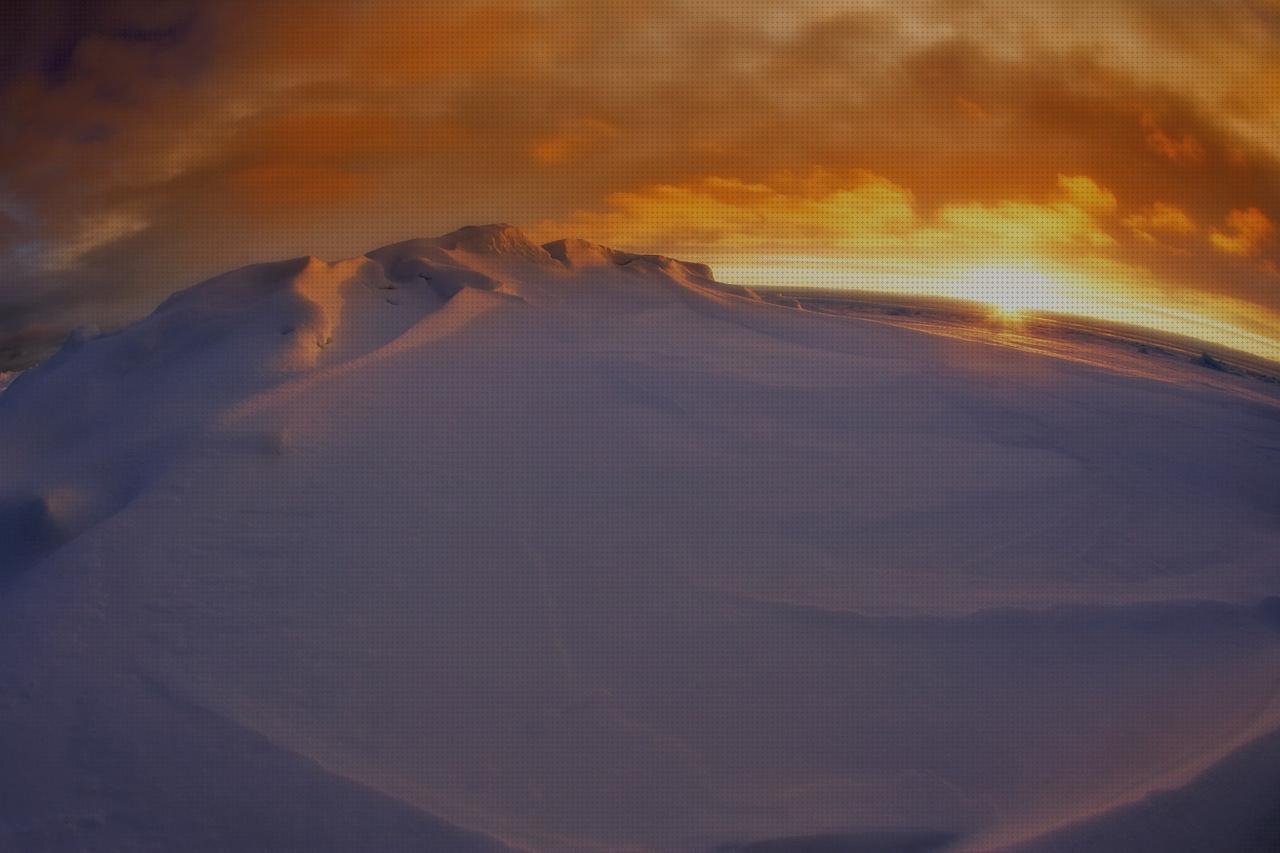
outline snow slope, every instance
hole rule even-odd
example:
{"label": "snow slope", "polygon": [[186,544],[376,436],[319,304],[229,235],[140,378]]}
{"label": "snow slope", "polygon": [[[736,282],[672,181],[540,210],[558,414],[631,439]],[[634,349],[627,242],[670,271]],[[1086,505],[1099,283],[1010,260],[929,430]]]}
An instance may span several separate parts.
{"label": "snow slope", "polygon": [[514,229],[497,225],[396,245],[336,265],[308,258],[238,270],[175,295],[146,319],[116,334],[74,342],[0,394],[0,850],[992,850],[1270,850],[1280,810],[1280,493],[1280,398],[1266,386],[1188,366],[1144,373],[1098,351],[1069,359],[752,302],[716,287],[705,267],[568,241],[536,247]]}

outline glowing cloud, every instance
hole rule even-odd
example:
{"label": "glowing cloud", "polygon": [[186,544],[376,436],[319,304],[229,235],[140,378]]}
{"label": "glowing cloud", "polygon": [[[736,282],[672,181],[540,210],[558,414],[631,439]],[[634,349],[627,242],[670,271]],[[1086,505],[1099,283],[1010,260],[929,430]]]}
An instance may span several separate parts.
{"label": "glowing cloud", "polygon": [[1199,227],[1191,216],[1186,211],[1174,205],[1163,202],[1155,202],[1149,208],[1126,217],[1123,222],[1141,239],[1149,243],[1158,243],[1160,238],[1156,235],[1188,236],[1197,233]]}
{"label": "glowing cloud", "polygon": [[1274,224],[1267,215],[1257,208],[1231,211],[1226,220],[1227,231],[1215,229],[1210,236],[1210,241],[1220,251],[1230,255],[1243,256],[1251,256],[1257,254],[1275,229]]}

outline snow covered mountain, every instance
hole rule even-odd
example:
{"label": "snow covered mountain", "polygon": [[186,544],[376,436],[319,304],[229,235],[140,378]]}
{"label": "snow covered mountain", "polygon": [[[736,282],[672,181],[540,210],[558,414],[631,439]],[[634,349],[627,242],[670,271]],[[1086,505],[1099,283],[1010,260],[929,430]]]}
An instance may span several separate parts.
{"label": "snow covered mountain", "polygon": [[0,850],[312,851],[619,850],[1274,850],[1280,835],[1280,500],[1280,395],[1271,387],[1185,365],[1148,370],[1098,351],[1068,359],[766,304],[717,286],[707,267],[565,240],[539,247],[509,226],[489,226],[395,245],[335,264],[308,258],[243,268],[174,295],[147,318],[115,334],[78,338],[0,393]]}

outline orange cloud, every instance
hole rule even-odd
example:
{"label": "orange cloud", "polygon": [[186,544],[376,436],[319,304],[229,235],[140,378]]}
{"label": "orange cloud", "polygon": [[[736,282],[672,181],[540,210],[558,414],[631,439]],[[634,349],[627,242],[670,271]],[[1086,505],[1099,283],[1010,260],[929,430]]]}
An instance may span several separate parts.
{"label": "orange cloud", "polygon": [[1155,202],[1149,208],[1125,218],[1124,223],[1138,237],[1148,243],[1159,243],[1157,235],[1162,234],[1178,236],[1188,236],[1198,232],[1198,226],[1192,217],[1180,207],[1164,202]]}
{"label": "orange cloud", "polygon": [[1084,210],[1097,214],[1105,214],[1113,212],[1118,206],[1117,198],[1111,191],[1101,186],[1088,176],[1070,176],[1060,175],[1058,181],[1060,188],[1065,191],[1071,202]]}
{"label": "orange cloud", "polygon": [[249,132],[243,144],[244,148],[258,158],[295,162],[300,159],[310,162],[345,161],[389,151],[402,150],[409,144],[405,123],[383,113],[368,111],[338,113],[309,110],[271,117]]}
{"label": "orange cloud", "polygon": [[1184,162],[1199,163],[1205,160],[1205,152],[1203,145],[1195,138],[1187,133],[1177,138],[1163,129],[1155,115],[1149,111],[1143,111],[1140,121],[1146,133],[1146,141],[1149,149],[1173,162]]}
{"label": "orange cloud", "polygon": [[727,252],[753,251],[776,252],[884,251],[917,223],[912,193],[872,173],[860,173],[851,183],[821,191],[831,178],[823,172],[808,178],[780,175],[778,182],[787,186],[784,190],[769,184],[712,176],[681,184],[661,184],[608,196],[604,210],[579,210],[564,222],[543,222],[538,228],[539,234],[579,234],[601,242],[630,247],[675,246],[717,255]]}
{"label": "orange cloud", "polygon": [[532,155],[538,162],[548,165],[555,165],[584,156],[601,144],[618,136],[620,132],[616,126],[599,119],[587,118],[568,123],[561,131],[536,141],[532,149]]}
{"label": "orange cloud", "polygon": [[1116,242],[1097,219],[1114,211],[1118,205],[1115,194],[1087,176],[1059,175],[1058,182],[1060,197],[1044,202],[1006,200],[993,204],[949,204],[938,210],[936,218],[949,240],[968,247],[970,253],[1004,253],[1018,256],[1100,251],[1111,246]]}
{"label": "orange cloud", "polygon": [[1275,230],[1275,226],[1268,216],[1256,207],[1232,210],[1227,217],[1226,223],[1227,231],[1216,229],[1210,234],[1210,240],[1213,246],[1225,254],[1243,257],[1255,255]]}
{"label": "orange cloud", "polygon": [[246,168],[231,174],[231,185],[253,210],[268,210],[286,208],[300,208],[351,201],[366,194],[370,188],[370,182],[365,176],[333,167],[323,166],[293,165],[280,163]]}
{"label": "orange cloud", "polygon": [[970,98],[963,96],[955,96],[954,101],[955,105],[960,109],[962,113],[970,119],[977,122],[986,122],[990,121],[992,117],[990,111],[980,103]]}
{"label": "orange cloud", "polygon": [[1113,211],[1118,203],[1113,193],[1086,176],[1062,176],[1059,181],[1060,194],[1044,202],[1006,200],[994,204],[956,203],[942,206],[929,217],[920,211],[914,193],[882,176],[864,171],[843,175],[820,170],[803,177],[784,172],[762,183],[715,176],[680,184],[661,184],[609,196],[603,210],[577,210],[568,220],[543,222],[537,228],[539,234],[580,234],[597,241],[634,249],[675,248],[713,259],[759,253],[792,255],[897,258],[934,265],[1004,256],[1020,258],[1105,251],[1116,242],[1096,219]]}
{"label": "orange cloud", "polygon": [[255,20],[248,33],[251,39],[247,52],[280,60],[270,71],[284,85],[327,76],[336,69],[347,69],[366,87],[375,88],[429,81],[448,75],[475,71],[509,58],[515,50],[537,43],[540,33],[529,4],[511,0],[487,2],[457,2],[445,11],[429,4],[413,5],[375,0],[366,5],[366,14],[353,14],[349,4],[329,2],[283,2],[254,5],[250,12],[240,8],[232,14],[252,14]]}

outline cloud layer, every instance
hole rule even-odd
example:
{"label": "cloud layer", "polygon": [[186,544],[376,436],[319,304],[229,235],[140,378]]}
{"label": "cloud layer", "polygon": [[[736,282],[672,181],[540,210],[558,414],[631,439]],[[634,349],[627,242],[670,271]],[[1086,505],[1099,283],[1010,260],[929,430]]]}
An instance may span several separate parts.
{"label": "cloud layer", "polygon": [[461,2],[157,2],[8,4],[1,14],[4,127],[0,131],[1,336],[36,324],[112,324],[144,310],[168,292],[233,264],[305,253],[336,257],[470,222],[515,221],[555,237],[571,233],[629,248],[660,251],[743,266],[753,257],[828,257],[929,268],[1040,262],[1133,289],[1141,298],[1213,312],[1215,294],[1231,321],[1273,335],[1280,315],[1280,6],[1272,0],[913,0],[849,2],[500,0]]}

